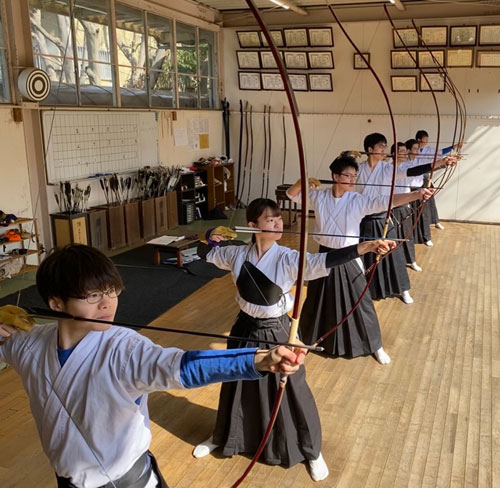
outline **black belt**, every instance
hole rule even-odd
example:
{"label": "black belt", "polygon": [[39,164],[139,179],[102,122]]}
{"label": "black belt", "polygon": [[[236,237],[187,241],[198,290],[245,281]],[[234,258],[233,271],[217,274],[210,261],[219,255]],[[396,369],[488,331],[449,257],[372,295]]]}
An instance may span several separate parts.
{"label": "black belt", "polygon": [[365,216],[363,220],[374,220],[385,219],[387,212],[383,211],[385,212],[376,213],[368,215]]}
{"label": "black belt", "polygon": [[[99,487],[100,488],[144,488],[147,484],[153,471],[155,473],[159,481],[157,487],[162,488],[169,488],[159,471],[156,460],[150,451],[146,451],[143,455],[139,457],[130,470],[117,480],[115,480]],[[70,478],[64,478],[56,474],[58,488],[79,488],[71,482]],[[145,469],[149,458],[149,469]]]}

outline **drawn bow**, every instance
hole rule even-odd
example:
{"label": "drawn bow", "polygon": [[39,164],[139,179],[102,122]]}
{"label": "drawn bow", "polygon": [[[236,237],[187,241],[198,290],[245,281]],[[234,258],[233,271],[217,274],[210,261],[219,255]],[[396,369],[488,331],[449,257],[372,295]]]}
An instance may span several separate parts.
{"label": "drawn bow", "polygon": [[[308,180],[304,149],[299,120],[299,112],[293,90],[285,67],[272,37],[253,0],[246,0],[248,6],[255,18],[268,43],[276,63],[285,88],[293,122],[296,137],[300,168],[301,188],[301,202],[302,214],[300,230],[299,261],[295,300],[292,315],[291,325],[288,342],[292,343],[296,342],[303,295],[304,273],[306,261],[308,230],[307,220],[308,210]],[[259,458],[266,444],[271,432],[278,413],[288,377],[282,376],[280,380],[280,385],[270,419],[263,438],[255,455],[248,467],[238,480],[232,486],[234,488],[240,485],[249,473]]]}

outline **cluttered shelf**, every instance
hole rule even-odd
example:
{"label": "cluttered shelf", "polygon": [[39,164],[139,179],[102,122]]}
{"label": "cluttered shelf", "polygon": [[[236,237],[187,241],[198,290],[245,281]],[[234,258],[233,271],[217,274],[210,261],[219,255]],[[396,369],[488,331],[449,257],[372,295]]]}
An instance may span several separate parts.
{"label": "cluttered shelf", "polygon": [[[0,253],[0,280],[12,277],[37,267],[27,261],[29,256],[37,256],[37,264],[40,264],[43,249],[40,245],[36,219],[24,217],[17,217],[13,214],[6,214],[0,211],[0,224],[5,230],[0,236],[0,245],[2,250]],[[23,230],[23,225],[33,223],[33,225],[30,233]],[[10,245],[17,245],[13,249]]]}

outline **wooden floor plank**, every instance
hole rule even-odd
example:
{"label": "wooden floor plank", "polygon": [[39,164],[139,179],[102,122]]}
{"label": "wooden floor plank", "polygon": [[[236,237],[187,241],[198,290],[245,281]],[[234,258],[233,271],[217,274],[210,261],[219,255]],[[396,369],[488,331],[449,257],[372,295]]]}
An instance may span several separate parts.
{"label": "wooden floor plank", "polygon": [[[434,247],[417,246],[417,257],[424,270],[421,274],[411,271],[413,305],[406,305],[396,298],[377,302],[376,307],[382,330],[384,347],[392,357],[391,365],[381,366],[371,357],[335,361],[312,353],[307,359],[307,377],[320,411],[323,434],[322,450],[330,470],[330,477],[322,483],[313,483],[304,463],[289,469],[258,464],[243,486],[262,487],[271,484],[282,487],[309,487],[316,486],[360,488],[388,487],[500,487],[500,311],[499,296],[500,226],[446,223],[446,231],[433,231]],[[214,385],[201,389],[155,393],[149,398],[153,436],[152,449],[171,488],[206,487],[226,488],[236,481],[250,461],[247,457],[222,458],[218,452],[199,460],[192,457],[193,446],[209,437],[215,423],[219,386]],[[11,368],[0,372],[0,487],[5,488],[31,486],[45,488],[54,487],[54,475],[41,448],[21,381]],[[228,333],[238,310],[231,278],[227,276],[212,281],[154,321],[154,325]],[[225,346],[224,342],[145,331],[145,335],[160,344],[192,349]],[[286,242],[296,246],[296,238],[287,236]]]}

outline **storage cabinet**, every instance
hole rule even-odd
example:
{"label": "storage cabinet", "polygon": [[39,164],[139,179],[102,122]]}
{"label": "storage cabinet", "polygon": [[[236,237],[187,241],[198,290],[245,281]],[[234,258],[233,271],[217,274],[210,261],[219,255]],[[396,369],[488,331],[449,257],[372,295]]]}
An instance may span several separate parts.
{"label": "storage cabinet", "polygon": [[62,247],[69,244],[76,243],[85,245],[89,244],[89,236],[87,224],[87,213],[75,213],[61,212],[59,213],[51,214],[52,232],[53,232],[54,244],[57,247]]}
{"label": "storage cabinet", "polygon": [[218,208],[223,211],[227,208],[235,208],[235,202],[234,169],[234,163],[228,163],[223,165],[209,166],[207,168],[208,200],[208,211],[215,209],[213,208]]}
{"label": "storage cabinet", "polygon": [[195,220],[195,202],[196,198],[195,179],[195,172],[190,173],[185,173],[181,174],[177,189],[178,215],[179,224],[184,225],[189,224]]}
{"label": "storage cabinet", "polygon": [[[0,243],[1,254],[0,255],[0,280],[34,269],[41,263],[41,255],[43,251],[40,245],[36,219],[28,218],[18,218],[16,222],[12,222],[10,225],[0,227],[0,240],[7,239],[7,235],[9,231],[16,231],[21,235],[21,240],[15,241],[5,241]],[[32,265],[28,264],[28,256],[36,256],[36,265]],[[14,266],[20,262],[21,266]],[[12,272],[19,267],[19,270]]]}

